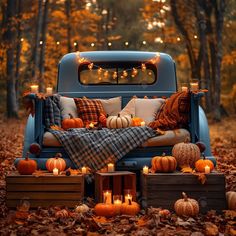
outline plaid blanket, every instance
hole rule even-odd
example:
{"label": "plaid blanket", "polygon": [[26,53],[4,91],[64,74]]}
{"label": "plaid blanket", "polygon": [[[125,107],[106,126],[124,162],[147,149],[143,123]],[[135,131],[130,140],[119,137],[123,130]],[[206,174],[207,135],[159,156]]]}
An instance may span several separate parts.
{"label": "plaid blanket", "polygon": [[[110,129],[104,128],[100,130],[90,130],[85,128],[75,129],[71,129],[67,131],[49,130],[60,142],[64,148],[75,165],[79,168],[86,166],[90,167],[92,171],[97,171],[104,167],[110,162],[115,162],[117,161],[130,151],[138,146],[148,139],[156,135],[152,128],[144,126],[145,127],[132,127],[121,129]],[[87,179],[88,183],[93,179]]]}
{"label": "plaid blanket", "polygon": [[47,96],[44,102],[44,119],[46,128],[50,128],[50,126],[54,125],[61,126],[61,113],[59,103],[60,99],[60,95],[56,94],[48,97]]}

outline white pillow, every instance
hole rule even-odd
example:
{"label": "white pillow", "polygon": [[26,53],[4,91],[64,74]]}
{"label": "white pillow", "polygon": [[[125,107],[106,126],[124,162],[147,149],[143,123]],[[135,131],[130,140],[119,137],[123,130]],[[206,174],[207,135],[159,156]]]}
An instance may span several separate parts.
{"label": "white pillow", "polygon": [[[78,118],[78,114],[76,105],[73,98],[72,98],[61,96],[60,99],[59,106],[60,104],[61,113],[63,118],[69,115],[70,113],[74,118]],[[115,98],[105,99],[97,99],[95,100],[100,100],[106,113],[106,114],[113,115],[117,115],[121,110],[121,97],[113,97]]]}
{"label": "white pillow", "polygon": [[128,102],[128,103],[123,109],[120,113],[122,115],[129,115],[133,114],[135,116],[143,119],[147,126],[150,122],[154,121],[156,116],[160,109],[162,105],[165,101],[165,99],[159,98],[151,99],[147,99],[133,98],[133,99]]}

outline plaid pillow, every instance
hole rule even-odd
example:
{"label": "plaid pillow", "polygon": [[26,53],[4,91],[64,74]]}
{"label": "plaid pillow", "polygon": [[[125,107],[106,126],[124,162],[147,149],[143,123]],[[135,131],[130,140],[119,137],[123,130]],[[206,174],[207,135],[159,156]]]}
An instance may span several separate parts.
{"label": "plaid pillow", "polygon": [[85,98],[74,98],[75,103],[77,107],[78,115],[83,121],[85,125],[90,123],[93,122],[98,122],[100,114],[102,113],[105,114],[101,101],[97,100],[93,100]]}

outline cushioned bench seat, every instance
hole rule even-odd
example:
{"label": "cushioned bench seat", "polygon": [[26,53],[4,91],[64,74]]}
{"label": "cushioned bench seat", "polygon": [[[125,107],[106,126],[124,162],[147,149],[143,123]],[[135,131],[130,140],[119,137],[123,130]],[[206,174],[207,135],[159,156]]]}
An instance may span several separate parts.
{"label": "cushioned bench seat", "polygon": [[[190,133],[185,129],[177,129],[175,130],[171,130],[167,131],[162,135],[157,136],[153,138],[147,140],[142,146],[144,147],[163,146],[171,146],[177,143],[185,141],[187,137],[190,137]],[[53,134],[49,132],[45,132],[43,138],[43,145],[49,147],[60,147],[61,145],[60,143]]]}

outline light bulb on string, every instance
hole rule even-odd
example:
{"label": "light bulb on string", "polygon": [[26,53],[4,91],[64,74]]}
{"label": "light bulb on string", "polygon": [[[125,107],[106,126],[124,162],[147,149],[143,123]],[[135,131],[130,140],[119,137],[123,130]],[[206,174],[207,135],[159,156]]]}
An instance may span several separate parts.
{"label": "light bulb on string", "polygon": [[124,76],[122,74],[120,78],[123,79],[124,79]]}
{"label": "light bulb on string", "polygon": [[107,69],[104,73],[104,78],[107,78],[109,75],[109,73]]}
{"label": "light bulb on string", "polygon": [[123,76],[126,77],[128,76],[128,74],[126,70],[123,71]]}
{"label": "light bulb on string", "polygon": [[117,77],[117,72],[114,72],[112,77],[114,78],[112,79],[116,79]]}
{"label": "light bulb on string", "polygon": [[91,70],[92,70],[94,65],[95,64],[91,63],[89,64],[88,65],[88,69]]}
{"label": "light bulb on string", "polygon": [[133,68],[132,71],[132,75],[130,76],[135,77],[137,75],[138,71],[136,68]]}
{"label": "light bulb on string", "polygon": [[97,72],[99,75],[102,73],[102,68],[100,67]]}
{"label": "light bulb on string", "polygon": [[100,81],[103,79],[100,77],[97,79]]}
{"label": "light bulb on string", "polygon": [[146,67],[145,63],[142,63],[141,65],[141,69],[144,73],[146,71]]}

